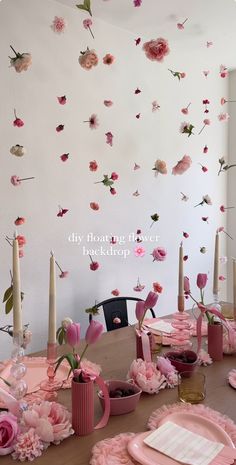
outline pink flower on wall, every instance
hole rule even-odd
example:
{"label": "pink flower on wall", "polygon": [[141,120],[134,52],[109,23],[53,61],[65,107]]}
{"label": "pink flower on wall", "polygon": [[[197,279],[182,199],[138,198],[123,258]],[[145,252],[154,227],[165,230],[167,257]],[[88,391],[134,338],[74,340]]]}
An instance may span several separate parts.
{"label": "pink flower on wall", "polygon": [[142,0],[133,0],[134,7],[140,7],[142,3]]}
{"label": "pink flower on wall", "polygon": [[182,108],[181,111],[184,115],[187,115],[189,112],[189,107],[191,104],[190,102],[187,106],[187,107]]}
{"label": "pink flower on wall", "polygon": [[203,152],[204,154],[208,153],[208,147],[206,144],[203,149]]}
{"label": "pink flower on wall", "polygon": [[60,156],[61,161],[66,162],[67,161],[69,157],[69,153],[65,153]]}
{"label": "pink flower on wall", "polygon": [[166,162],[162,160],[159,159],[155,161],[154,168],[151,169],[155,171],[155,176],[159,175],[157,174],[159,173],[164,175],[167,174],[167,169]]}
{"label": "pink flower on wall", "polygon": [[135,287],[133,287],[133,290],[136,292],[142,292],[145,287],[145,285],[142,285],[139,280],[139,279],[138,277],[137,283]]}
{"label": "pink flower on wall", "polygon": [[24,123],[22,119],[18,118],[16,114],[16,110],[14,108],[14,112],[15,120],[13,122],[13,126],[18,127],[18,128],[24,126]]}
{"label": "pink flower on wall", "polygon": [[23,217],[17,217],[17,218],[14,222],[15,225],[18,226],[23,225],[25,222],[25,218]]}
{"label": "pink flower on wall", "polygon": [[103,63],[107,65],[112,65],[115,59],[115,57],[109,53],[107,54],[103,57]]}
{"label": "pink flower on wall", "polygon": [[12,177],[11,175],[10,182],[15,186],[19,186],[23,180],[24,181],[34,179],[35,179],[34,177],[22,178],[18,177],[20,176],[14,175]]}
{"label": "pink flower on wall", "polygon": [[199,132],[198,134],[199,136],[207,125],[208,127],[211,123],[211,120],[207,118],[203,120],[203,126]]}
{"label": "pink flower on wall", "polygon": [[55,16],[51,26],[51,28],[53,31],[54,32],[60,34],[64,32],[66,27],[66,22],[64,18],[62,17]]}
{"label": "pink flower on wall", "polygon": [[89,164],[89,170],[93,172],[97,171],[98,167],[98,165],[96,161],[97,160],[92,160],[94,161],[90,161]]}
{"label": "pink flower on wall", "polygon": [[59,103],[59,104],[64,105],[67,103],[67,99],[65,95],[64,96],[58,97],[57,98],[57,99]]}
{"label": "pink flower on wall", "polygon": [[161,294],[163,290],[163,287],[158,283],[160,282],[153,282],[153,291],[157,293]]}
{"label": "pink flower on wall", "polygon": [[182,78],[183,80],[186,76],[186,73],[185,72],[175,71],[174,71],[170,69],[168,69],[173,76],[178,78],[179,82]]}
{"label": "pink flower on wall", "polygon": [[32,57],[30,53],[22,53],[16,52],[12,46],[10,44],[10,47],[14,53],[15,55],[15,57],[9,57],[10,59],[10,66],[14,67],[16,72],[19,73],[23,71],[27,71],[30,66],[31,66],[32,62]]}
{"label": "pink flower on wall", "polygon": [[98,262],[94,261],[93,260],[91,256],[89,255],[91,261],[90,266],[90,270],[92,271],[96,271],[99,267],[100,266]]}
{"label": "pink flower on wall", "polygon": [[192,163],[191,157],[187,155],[184,155],[182,159],[178,161],[178,162],[174,167],[172,170],[172,174],[175,175],[181,175],[190,168],[190,167]]}
{"label": "pink flower on wall", "polygon": [[153,261],[163,261],[165,260],[167,256],[167,252],[165,248],[161,247],[158,247],[154,249],[151,255],[153,256]]}
{"label": "pink flower on wall", "polygon": [[94,202],[90,202],[90,208],[95,211],[98,211],[99,209],[100,208],[98,203]]}
{"label": "pink flower on wall", "polygon": [[180,128],[180,133],[185,134],[189,135],[187,136],[189,137],[194,134],[193,132],[194,126],[193,124],[185,122],[182,122]]}
{"label": "pink flower on wall", "polygon": [[177,23],[177,27],[179,30],[183,30],[184,28],[185,23],[189,20],[188,19],[187,17],[182,23]]}
{"label": "pink flower on wall", "polygon": [[57,213],[57,217],[63,217],[68,211],[68,209],[65,209],[60,206],[59,207],[59,212]]}
{"label": "pink flower on wall", "polygon": [[86,30],[89,30],[91,35],[92,35],[92,36],[94,40],[94,36],[91,28],[92,24],[92,20],[89,18],[84,20],[83,21],[83,25]]}
{"label": "pink flower on wall", "polygon": [[106,143],[112,147],[113,145],[113,137],[114,137],[112,133],[113,132],[108,131],[110,132],[108,132],[105,134],[106,138]]}
{"label": "pink flower on wall", "polygon": [[107,107],[111,107],[113,104],[114,103],[110,100],[104,100],[104,105]]}
{"label": "pink flower on wall", "polygon": [[162,38],[156,38],[158,39],[148,41],[148,42],[144,43],[143,48],[144,51],[148,59],[152,61],[156,61],[161,62],[165,59],[163,58],[168,55],[170,51],[168,42],[166,39]]}
{"label": "pink flower on wall", "polygon": [[25,461],[32,461],[36,458],[41,456],[44,449],[44,446],[40,438],[36,432],[35,428],[31,428],[26,431],[20,434],[17,439],[12,456],[14,460]]}
{"label": "pink flower on wall", "polygon": [[99,125],[99,121],[97,116],[96,114],[92,114],[89,119],[89,120],[83,122],[85,123],[89,123],[90,130],[91,129],[97,129]]}
{"label": "pink flower on wall", "polygon": [[63,131],[64,129],[64,125],[60,124],[56,127],[56,131],[59,132]]}
{"label": "pink flower on wall", "polygon": [[146,252],[144,247],[140,246],[136,246],[134,250],[134,253],[136,257],[142,257],[144,256]]}
{"label": "pink flower on wall", "polygon": [[225,113],[221,113],[218,115],[218,119],[220,122],[225,121],[227,121],[230,117],[228,113],[227,112]]}
{"label": "pink flower on wall", "polygon": [[208,168],[200,163],[199,163],[201,167],[201,168],[204,173],[208,171]]}
{"label": "pink flower on wall", "polygon": [[225,78],[228,76],[228,71],[227,67],[226,67],[223,65],[221,65],[220,68],[220,77]]}
{"label": "pink flower on wall", "polygon": [[112,289],[111,294],[114,296],[119,296],[120,294],[119,288],[118,290],[117,288],[113,290]]}
{"label": "pink flower on wall", "polygon": [[87,50],[83,52],[80,52],[81,54],[78,61],[79,61],[79,63],[83,69],[89,70],[93,67],[97,66],[98,62],[98,57],[95,51],[96,50],[90,50],[87,46]]}
{"label": "pink flower on wall", "polygon": [[135,44],[136,46],[140,44],[141,40],[140,36],[139,38],[135,39]]}
{"label": "pink flower on wall", "polygon": [[156,100],[155,99],[152,103],[152,112],[156,112],[159,108],[160,110],[160,106]]}
{"label": "pink flower on wall", "polygon": [[134,92],[135,95],[137,95],[141,93],[141,90],[137,87]]}

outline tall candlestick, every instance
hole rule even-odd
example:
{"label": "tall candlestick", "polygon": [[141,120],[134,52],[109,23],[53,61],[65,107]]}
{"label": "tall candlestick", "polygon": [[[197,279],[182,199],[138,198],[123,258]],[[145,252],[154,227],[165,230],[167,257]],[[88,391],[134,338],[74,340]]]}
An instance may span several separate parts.
{"label": "tall candlestick", "polygon": [[233,259],[233,303],[234,317],[234,321],[236,321],[236,259]]}
{"label": "tall candlestick", "polygon": [[22,323],[22,318],[21,295],[20,275],[19,256],[19,246],[18,241],[14,237],[13,242],[13,332],[14,336],[21,335],[23,330]]}
{"label": "tall candlestick", "polygon": [[181,312],[185,311],[184,310],[184,281],[183,262],[183,246],[182,241],[179,248],[179,266],[178,285],[178,310]]}
{"label": "tall candlestick", "polygon": [[215,245],[214,264],[214,268],[213,285],[213,292],[214,296],[218,296],[219,288],[219,234],[217,231],[215,238]]}
{"label": "tall candlestick", "polygon": [[53,254],[52,254],[50,258],[50,267],[49,288],[49,316],[48,337],[48,343],[52,344],[56,343],[56,289],[55,268],[55,260]]}

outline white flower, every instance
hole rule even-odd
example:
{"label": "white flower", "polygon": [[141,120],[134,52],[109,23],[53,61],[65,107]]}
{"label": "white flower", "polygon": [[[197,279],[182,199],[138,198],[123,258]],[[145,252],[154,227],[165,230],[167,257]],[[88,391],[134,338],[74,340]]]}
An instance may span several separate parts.
{"label": "white flower", "polygon": [[208,205],[212,205],[212,202],[210,197],[207,193],[207,195],[204,195],[202,198],[204,203],[206,203]]}
{"label": "white flower", "polygon": [[61,325],[64,329],[68,329],[66,328],[73,323],[73,320],[71,318],[67,317],[63,319],[61,323]]}
{"label": "white flower", "polygon": [[18,157],[21,157],[26,154],[26,149],[22,146],[18,144],[15,144],[17,145],[11,147],[10,152],[12,154]]}

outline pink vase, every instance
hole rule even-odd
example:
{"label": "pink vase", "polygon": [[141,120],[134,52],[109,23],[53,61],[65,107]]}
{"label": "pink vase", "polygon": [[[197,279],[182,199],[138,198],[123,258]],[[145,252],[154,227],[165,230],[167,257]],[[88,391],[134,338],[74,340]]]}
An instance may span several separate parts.
{"label": "pink vase", "polygon": [[136,330],[136,359],[140,358],[146,361],[152,361],[152,359],[153,337],[151,333],[144,332],[142,331]]}
{"label": "pink vase", "polygon": [[214,324],[208,324],[208,352],[211,357],[213,361],[219,361],[223,360],[223,325],[220,323],[216,323]]}
{"label": "pink vase", "polygon": [[[109,396],[108,389],[101,377],[97,377],[95,381],[92,380],[88,382],[82,383],[72,380],[72,426],[74,430],[76,435],[82,436],[90,434],[94,429],[98,429],[104,427],[107,423],[109,418],[110,412],[110,401]],[[96,426],[94,426],[94,382],[96,382],[101,390],[104,396],[105,406],[102,418]]]}

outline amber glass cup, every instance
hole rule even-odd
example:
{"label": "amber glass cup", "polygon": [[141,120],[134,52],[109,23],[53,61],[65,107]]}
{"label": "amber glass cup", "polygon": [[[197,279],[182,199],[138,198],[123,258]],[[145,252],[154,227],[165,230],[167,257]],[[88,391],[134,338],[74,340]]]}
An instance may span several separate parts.
{"label": "amber glass cup", "polygon": [[179,376],[178,392],[179,400],[182,402],[195,404],[199,403],[205,399],[205,375],[200,372],[196,371],[191,373],[189,372],[182,372]]}

